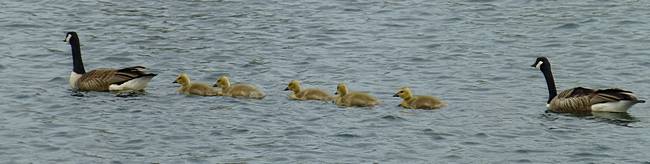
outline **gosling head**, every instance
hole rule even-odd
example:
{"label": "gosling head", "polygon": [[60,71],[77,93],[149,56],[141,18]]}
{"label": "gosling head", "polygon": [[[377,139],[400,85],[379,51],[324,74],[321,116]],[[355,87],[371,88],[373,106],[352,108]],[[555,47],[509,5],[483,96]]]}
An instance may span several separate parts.
{"label": "gosling head", "polygon": [[213,87],[217,87],[226,88],[230,86],[230,82],[228,77],[224,75],[223,75],[219,77],[216,82],[213,86]]}
{"label": "gosling head", "polygon": [[530,66],[533,67],[534,67],[541,70],[548,69],[550,69],[550,63],[548,59],[549,58],[543,57],[538,57],[535,62],[535,63]]}
{"label": "gosling head", "polygon": [[344,96],[348,93],[348,89],[345,83],[339,83],[337,87],[337,92],[336,90],[335,95]]}
{"label": "gosling head", "polygon": [[393,97],[399,97],[405,99],[406,99],[412,96],[412,92],[411,92],[410,88],[406,87],[402,87],[398,92],[393,95]]}
{"label": "gosling head", "polygon": [[289,90],[293,91],[300,90],[300,81],[296,80],[292,80],[288,85],[287,88],[284,89],[284,91],[291,91]]}
{"label": "gosling head", "polygon": [[178,83],[182,85],[189,84],[190,82],[190,80],[187,74],[186,73],[182,73],[178,75],[176,79],[173,83]]}

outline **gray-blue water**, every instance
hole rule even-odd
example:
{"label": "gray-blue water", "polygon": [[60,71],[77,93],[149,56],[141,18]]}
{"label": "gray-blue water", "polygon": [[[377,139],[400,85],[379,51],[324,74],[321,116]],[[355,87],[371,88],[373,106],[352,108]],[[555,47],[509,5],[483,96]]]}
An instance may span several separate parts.
{"label": "gray-blue water", "polygon": [[[537,56],[548,56],[551,60],[559,89],[581,86],[597,88],[618,87],[634,91],[642,99],[650,99],[650,2],[630,0],[615,1],[477,0],[445,1],[390,0],[374,1],[339,0],[287,1],[250,0],[187,0],[179,1],[143,0],[124,2],[112,1],[8,0],[0,1],[0,75],[0,163],[213,163],[232,162],[255,163],[538,163],[650,163],[650,113],[647,103],[633,106],[627,116],[579,116],[545,113],[546,87],[541,71],[530,68]],[[159,75],[153,79],[144,95],[133,97],[117,97],[111,93],[72,93],[67,83],[72,66],[70,47],[63,40],[67,31],[78,31],[86,69],[143,65]],[[379,98],[383,104],[374,108],[340,108],[330,103],[289,101],[283,88],[293,79],[302,80],[305,87],[319,87],[333,93],[338,82],[346,82],[352,90],[367,91]],[[228,74],[234,82],[254,83],[264,89],[268,96],[262,100],[245,100],[222,97],[190,97],[174,93],[179,86],[172,83],[177,74],[187,72],[193,80],[212,84],[219,75]],[[402,109],[396,106],[401,100],[391,96],[401,86],[410,86],[416,94],[435,95],[449,102],[449,107],[435,111]]]}

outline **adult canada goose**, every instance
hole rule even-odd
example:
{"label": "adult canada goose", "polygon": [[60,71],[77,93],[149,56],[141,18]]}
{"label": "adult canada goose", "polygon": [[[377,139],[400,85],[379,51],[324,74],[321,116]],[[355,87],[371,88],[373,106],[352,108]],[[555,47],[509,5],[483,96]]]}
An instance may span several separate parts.
{"label": "adult canada goose", "polygon": [[84,91],[111,91],[144,90],[148,83],[156,74],[144,72],[145,67],[139,66],[128,67],[119,69],[105,68],[100,68],[87,72],[85,71],[81,56],[80,45],[79,39],[76,32],[68,32],[64,41],[69,43],[71,46],[73,61],[73,70],[70,75],[69,84],[73,90]]}
{"label": "adult canada goose", "polygon": [[252,85],[248,84],[237,84],[231,85],[229,78],[225,76],[220,76],[216,82],[216,83],[212,86],[221,88],[222,94],[225,96],[240,97],[247,98],[251,98],[262,99],[266,95],[256,87]]}
{"label": "adult canada goose", "polygon": [[300,81],[296,80],[292,80],[288,85],[288,87],[284,90],[287,91],[292,91],[292,92],[289,96],[290,99],[297,100],[314,100],[327,101],[332,100],[332,96],[330,95],[326,92],[322,90],[315,88],[301,88],[300,83]]}
{"label": "adult canada goose", "polygon": [[347,86],[343,83],[339,83],[337,87],[337,92],[334,94],[339,96],[337,97],[336,98],[335,103],[339,106],[346,106],[367,107],[374,106],[379,104],[379,101],[374,97],[366,93],[358,92],[352,92],[348,90]]}
{"label": "adult canada goose", "polygon": [[549,96],[547,103],[548,109],[553,112],[572,113],[595,112],[626,112],[633,105],[637,103],[644,103],[644,100],[638,100],[636,96],[630,91],[615,88],[609,89],[598,89],[598,90],[580,87],[565,90],[557,94],[554,80],[549,60],[545,57],[538,57],[533,65],[531,66],[541,70],[546,80],[548,88]]}
{"label": "adult canada goose", "polygon": [[173,83],[177,83],[181,84],[181,86],[177,91],[180,93],[188,95],[210,96],[220,96],[220,95],[216,89],[207,84],[201,83],[191,82],[191,81],[188,75],[184,73],[181,73],[176,79]]}
{"label": "adult canada goose", "polygon": [[438,98],[430,96],[412,95],[412,92],[410,88],[406,87],[402,87],[397,93],[392,96],[395,97],[399,97],[403,99],[403,101],[398,105],[404,108],[415,109],[435,109],[440,108],[446,106],[446,105],[447,104]]}

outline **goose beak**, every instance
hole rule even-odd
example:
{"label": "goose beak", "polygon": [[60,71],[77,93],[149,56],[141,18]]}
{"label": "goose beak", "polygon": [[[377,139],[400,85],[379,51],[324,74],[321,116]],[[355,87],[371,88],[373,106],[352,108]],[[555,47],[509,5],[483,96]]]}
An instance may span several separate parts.
{"label": "goose beak", "polygon": [[531,65],[531,67],[536,67],[536,64],[532,64],[534,65]]}
{"label": "goose beak", "polygon": [[285,91],[289,91],[290,89],[288,87],[283,90]]}
{"label": "goose beak", "polygon": [[394,94],[393,97],[399,97],[399,95],[398,94]]}

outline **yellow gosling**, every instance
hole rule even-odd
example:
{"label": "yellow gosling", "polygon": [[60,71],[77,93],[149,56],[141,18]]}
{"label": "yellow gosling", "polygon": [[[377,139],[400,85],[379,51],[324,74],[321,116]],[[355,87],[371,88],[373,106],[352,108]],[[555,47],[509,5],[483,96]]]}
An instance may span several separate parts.
{"label": "yellow gosling", "polygon": [[336,105],[340,106],[353,107],[371,107],[379,104],[379,101],[374,97],[366,93],[358,92],[353,92],[349,91],[347,87],[344,83],[340,83],[337,87],[337,92],[334,94],[339,95],[337,96],[335,101]]}
{"label": "yellow gosling", "polygon": [[220,76],[217,80],[215,84],[212,86],[221,88],[222,95],[225,96],[237,97],[246,98],[250,98],[261,99],[265,97],[265,94],[256,87],[252,85],[248,84],[237,84],[231,85],[229,78],[225,76]]}
{"label": "yellow gosling", "polygon": [[173,83],[179,83],[181,86],[177,91],[182,94],[189,95],[210,96],[219,96],[219,94],[217,90],[207,84],[201,83],[192,83],[188,75],[184,73],[181,73],[176,79]]}
{"label": "yellow gosling", "polygon": [[302,89],[300,85],[300,81],[296,80],[292,80],[288,85],[288,87],[284,90],[287,91],[291,91],[293,92],[289,95],[289,99],[296,100],[311,100],[328,101],[332,100],[332,96],[330,95],[326,92],[322,90],[315,88],[308,88]]}
{"label": "yellow gosling", "polygon": [[404,108],[413,109],[436,109],[441,108],[446,106],[447,104],[438,98],[430,96],[422,96],[418,95],[414,96],[413,97],[411,89],[407,87],[402,87],[397,93],[392,96],[395,97],[399,97],[403,99],[403,101],[398,105]]}

